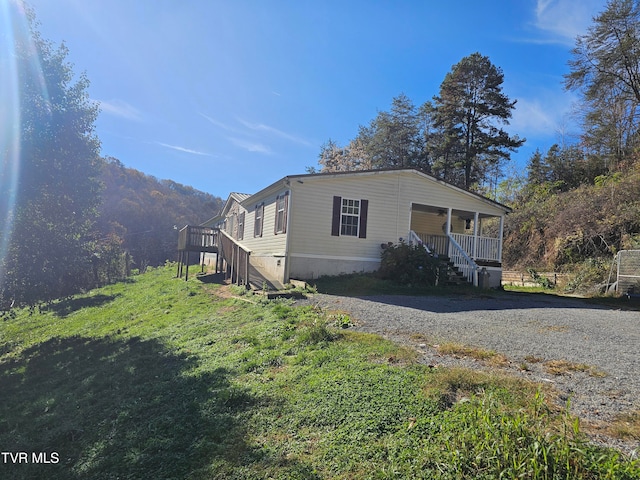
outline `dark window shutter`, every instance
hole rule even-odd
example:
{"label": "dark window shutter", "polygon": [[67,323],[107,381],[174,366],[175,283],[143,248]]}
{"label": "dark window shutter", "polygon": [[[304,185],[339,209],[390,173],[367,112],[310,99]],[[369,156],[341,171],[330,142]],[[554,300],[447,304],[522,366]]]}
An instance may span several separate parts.
{"label": "dark window shutter", "polygon": [[254,237],[262,237],[263,232],[264,212],[264,202],[255,206],[255,210],[254,229]]}
{"label": "dark window shutter", "polygon": [[284,211],[283,220],[282,233],[286,233],[287,230],[288,212],[289,195],[289,191],[286,191],[284,195]]}
{"label": "dark window shutter", "polygon": [[360,202],[360,211],[359,234],[359,238],[366,238],[367,229],[368,207],[368,200],[361,199]]}
{"label": "dark window shutter", "polygon": [[274,229],[274,235],[278,234],[278,222],[279,224],[278,217],[278,209],[281,196],[279,194],[276,198],[275,205],[275,210]]}
{"label": "dark window shutter", "polygon": [[332,223],[331,236],[340,236],[340,222],[341,218],[342,198],[339,196],[333,196],[333,206]]}

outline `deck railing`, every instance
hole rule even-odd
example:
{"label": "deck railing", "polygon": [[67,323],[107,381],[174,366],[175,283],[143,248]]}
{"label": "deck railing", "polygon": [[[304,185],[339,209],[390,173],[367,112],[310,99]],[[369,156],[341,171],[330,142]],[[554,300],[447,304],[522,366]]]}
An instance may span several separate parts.
{"label": "deck railing", "polygon": [[431,235],[420,233],[416,233],[412,231],[410,239],[414,242],[419,241],[426,246],[430,252],[449,257],[452,262],[464,275],[471,284],[478,285],[478,272],[479,268],[476,261],[483,261],[500,262],[501,258],[500,239],[488,237],[452,233],[448,236],[436,235]]}
{"label": "deck railing", "polygon": [[[427,248],[430,253],[436,253],[440,255],[448,256],[449,252],[449,238],[445,236],[439,235],[430,235],[421,233],[417,234],[413,232],[416,236]],[[416,238],[412,236],[412,239]]]}
{"label": "deck railing", "polygon": [[471,257],[467,253],[464,248],[456,240],[451,233],[449,237],[450,242],[449,257],[453,263],[470,283],[478,287],[478,273],[479,267]]}
{"label": "deck railing", "polygon": [[472,235],[450,233],[451,236],[469,256],[477,260],[493,261],[497,262],[501,261],[500,256],[500,240],[501,239],[481,236],[476,237]]}
{"label": "deck railing", "polygon": [[178,242],[178,251],[205,251],[214,249],[218,246],[217,238],[219,234],[219,229],[215,229],[207,227],[187,225],[179,231]]}

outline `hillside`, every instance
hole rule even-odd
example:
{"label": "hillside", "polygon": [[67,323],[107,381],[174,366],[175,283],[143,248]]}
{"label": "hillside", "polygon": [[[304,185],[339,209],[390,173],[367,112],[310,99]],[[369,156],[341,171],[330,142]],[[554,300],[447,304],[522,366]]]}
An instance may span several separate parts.
{"label": "hillside", "polygon": [[547,183],[530,188],[528,195],[515,205],[513,213],[508,216],[505,228],[504,263],[508,269],[524,269],[529,267],[559,271],[574,271],[587,264],[601,273],[608,270],[611,261],[616,252],[622,249],[640,249],[640,166],[636,165],[631,169],[597,177],[591,185],[583,185],[564,191],[557,191],[552,184]]}
{"label": "hillside", "polygon": [[222,199],[170,180],[160,180],[134,169],[125,167],[120,161],[110,158],[105,161],[101,178],[104,188],[97,227],[103,238],[114,234],[122,243],[122,247],[132,255],[134,266],[143,269],[148,265],[156,266],[175,259],[177,244],[177,230],[188,224],[199,224],[217,214],[224,204]]}
{"label": "hillside", "polygon": [[25,308],[0,313],[0,443],[8,453],[28,452],[28,462],[12,463],[9,454],[0,466],[0,477],[15,479],[46,479],[169,478],[216,479],[493,478],[561,479],[640,478],[640,465],[617,452],[590,445],[570,418],[549,408],[535,384],[505,376],[460,368],[433,367],[418,363],[416,353],[373,335],[351,330],[349,316],[260,298],[229,287],[174,278],[174,269],[168,265],[119,283],[33,309]]}

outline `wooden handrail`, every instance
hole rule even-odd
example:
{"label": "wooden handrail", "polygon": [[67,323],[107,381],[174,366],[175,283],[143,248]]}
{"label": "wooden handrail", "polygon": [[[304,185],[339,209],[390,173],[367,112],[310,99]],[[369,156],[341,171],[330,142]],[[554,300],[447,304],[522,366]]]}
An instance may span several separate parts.
{"label": "wooden handrail", "polygon": [[227,272],[232,282],[247,287],[249,286],[250,260],[251,250],[243,246],[224,231],[220,229],[219,234],[220,253],[227,265]]}

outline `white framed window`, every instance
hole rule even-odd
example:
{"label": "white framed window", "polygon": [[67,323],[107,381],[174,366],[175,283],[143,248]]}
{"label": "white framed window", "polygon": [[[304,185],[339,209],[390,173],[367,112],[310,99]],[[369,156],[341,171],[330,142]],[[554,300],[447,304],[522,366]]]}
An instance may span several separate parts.
{"label": "white framed window", "polygon": [[263,233],[263,229],[264,207],[264,203],[259,203],[261,204],[256,205],[255,209],[254,230],[254,237],[262,237]]}
{"label": "white framed window", "polygon": [[354,199],[344,198],[340,196],[333,196],[333,206],[331,228],[331,236],[344,236],[362,238],[366,238],[367,234],[367,225],[369,201],[365,199]]}
{"label": "white framed window", "polygon": [[276,212],[274,230],[274,234],[279,234],[286,233],[287,223],[287,212],[289,193],[288,191],[281,195],[277,196],[276,201]]}
{"label": "white framed window", "polygon": [[357,237],[359,233],[360,213],[360,200],[357,200],[342,198],[341,210],[340,231],[340,236],[352,236]]}

